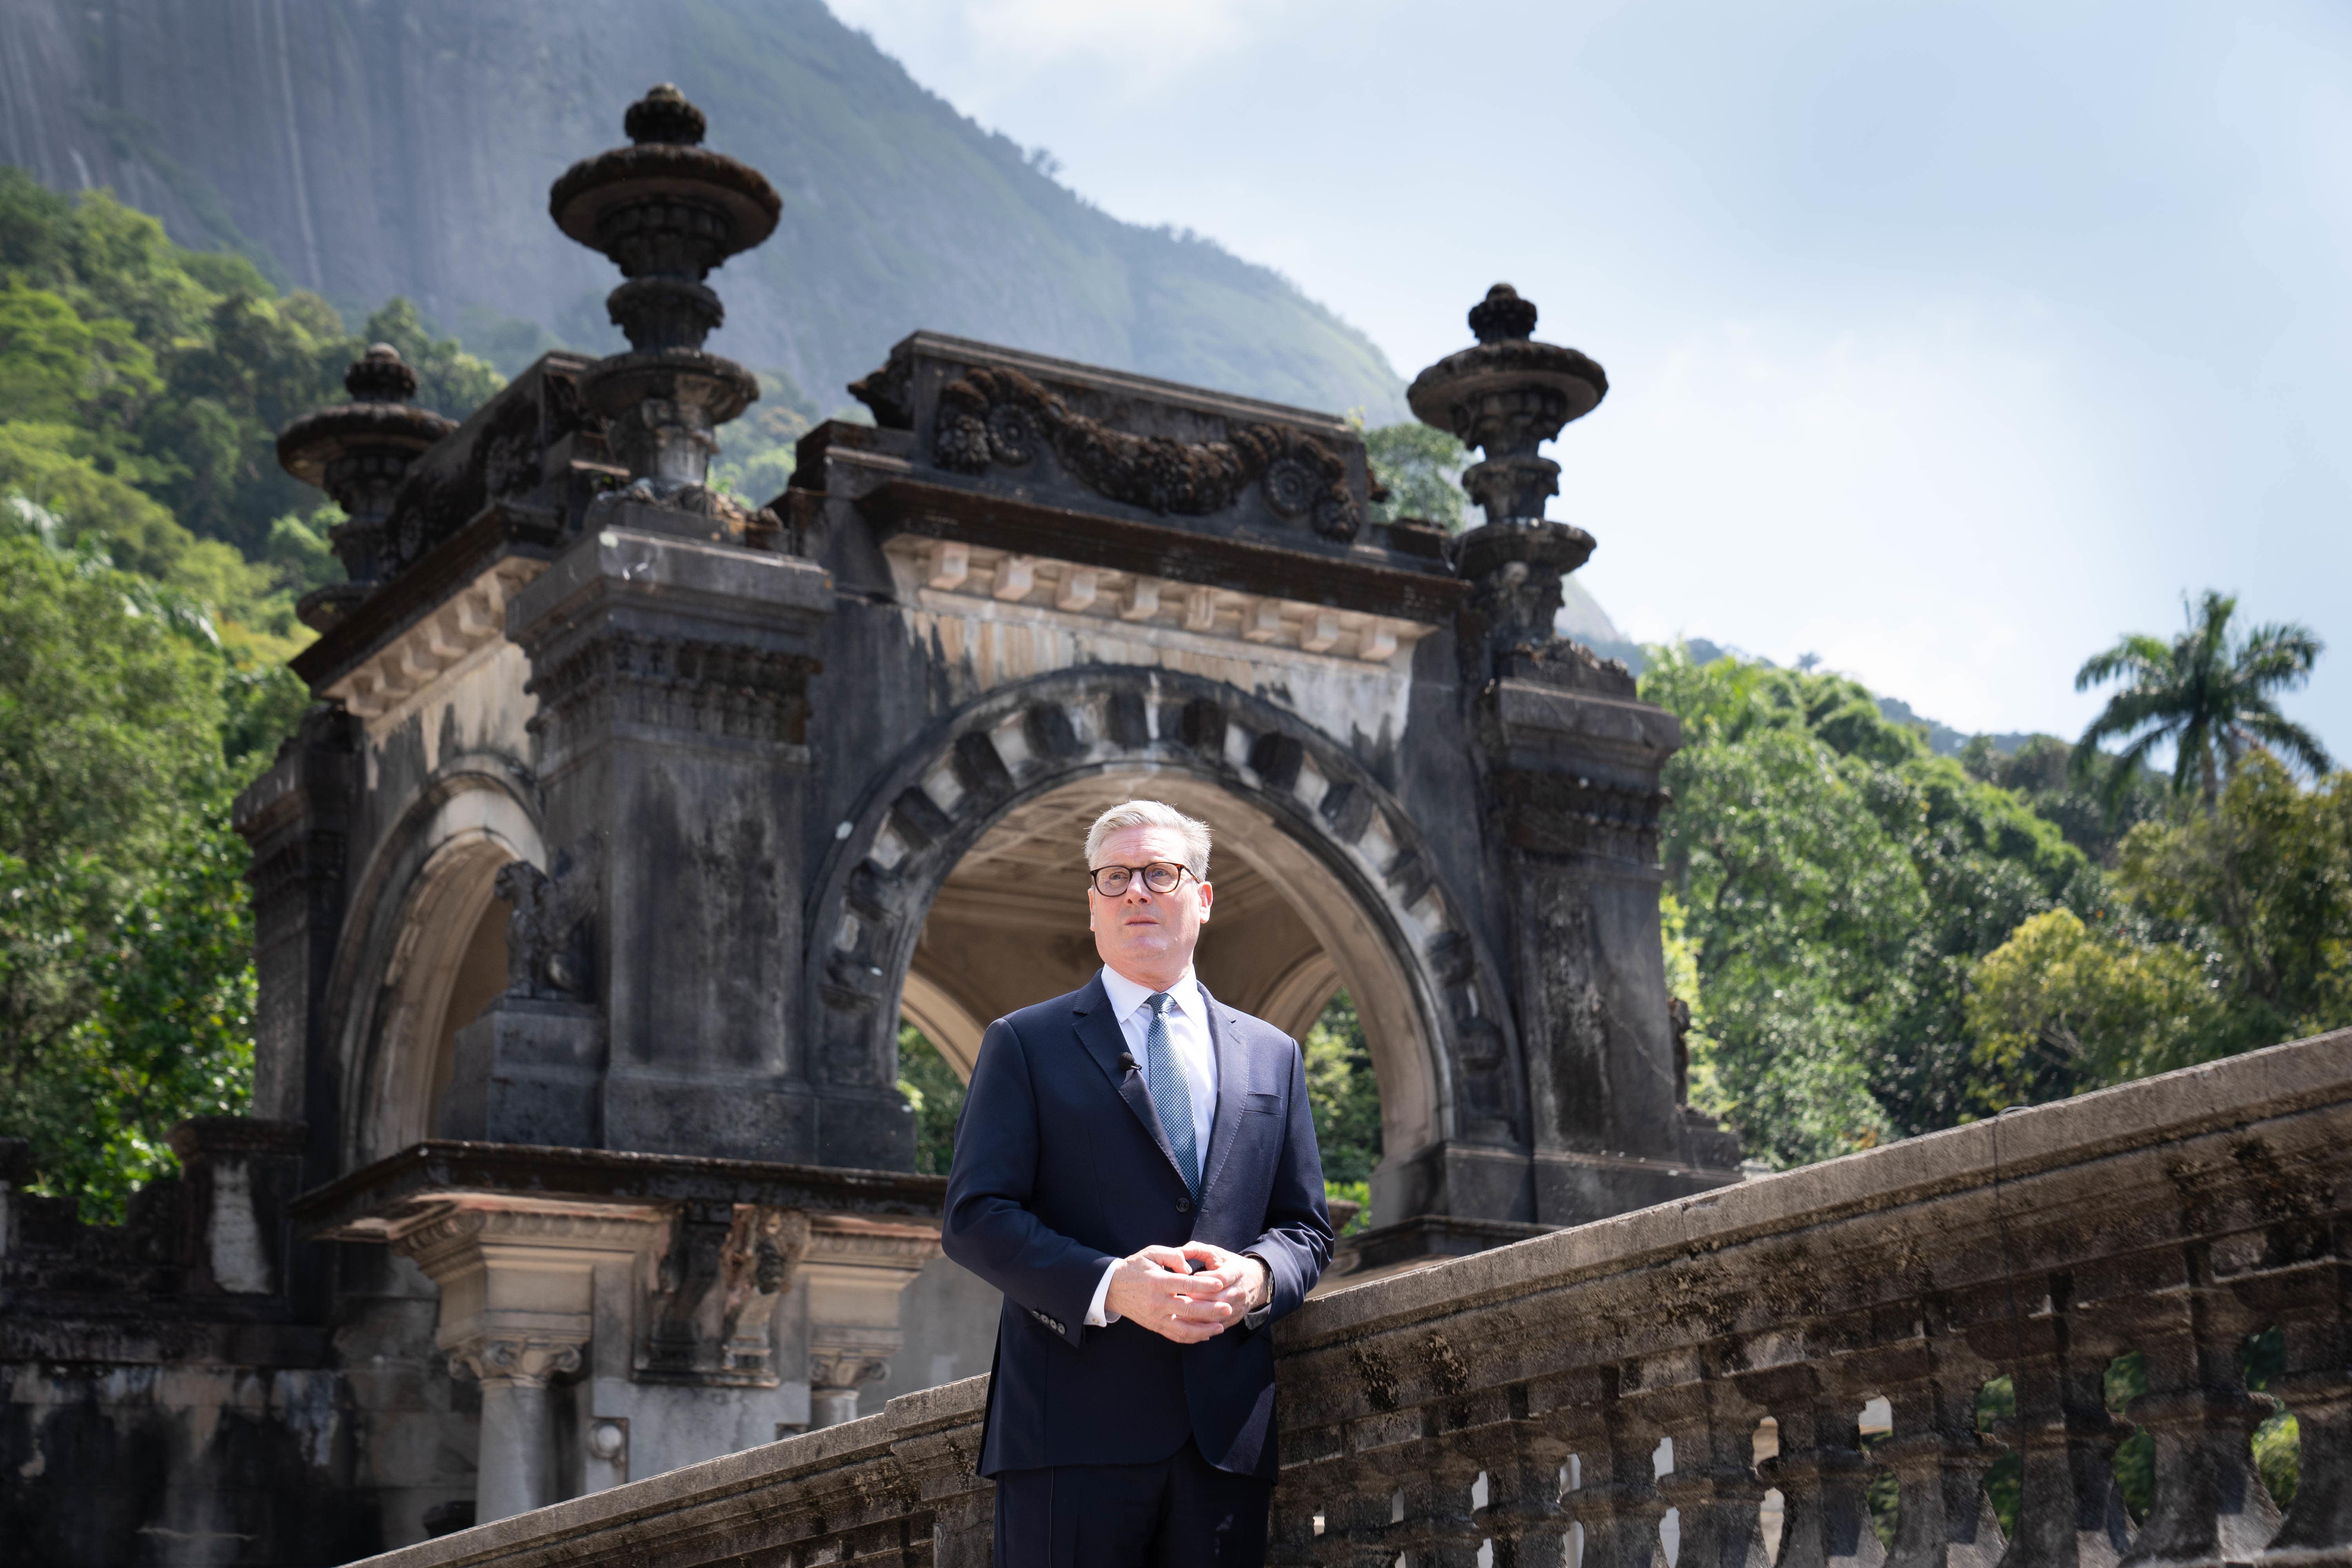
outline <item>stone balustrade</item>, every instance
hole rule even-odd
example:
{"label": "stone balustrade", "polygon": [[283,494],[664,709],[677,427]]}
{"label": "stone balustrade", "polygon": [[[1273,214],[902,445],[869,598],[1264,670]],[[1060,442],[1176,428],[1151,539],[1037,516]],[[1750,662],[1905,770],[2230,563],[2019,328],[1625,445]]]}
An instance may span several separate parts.
{"label": "stone balustrade", "polygon": [[[1279,1326],[1284,1450],[1272,1555],[1286,1563],[1654,1568],[2189,1568],[2236,1563],[2279,1568],[2352,1562],[2352,1392],[2343,1300],[2352,1241],[2352,1030],[1974,1124],[1327,1294]],[[383,1568],[476,1564],[982,1564],[988,1558],[990,1493],[971,1474],[985,1383],[975,1379],[891,1400],[884,1413],[386,1554]],[[2300,1424],[2299,1485],[2283,1517],[2251,1465],[2249,1435],[2277,1398]],[[2135,1527],[2121,1502],[2112,1457],[2136,1426],[2154,1446],[2147,1516]],[[2018,1455],[2018,1531],[2005,1542],[1981,1482],[2008,1451]],[[2284,1368],[2253,1394],[2241,1368],[2251,1337],[2276,1330]],[[2116,1415],[2104,1394],[2110,1363],[2137,1352],[2147,1389]],[[1892,1547],[1881,1547],[1866,1495],[1884,1474],[1896,1495]],[[2015,1415],[1979,1430],[1979,1394],[2003,1378]],[[1892,1433],[1866,1447],[1857,1417],[1883,1399]],[[1774,1490],[1778,1542],[1768,1551],[1765,1501]],[[1775,1434],[1778,1454],[1758,1462],[1759,1427]]]}

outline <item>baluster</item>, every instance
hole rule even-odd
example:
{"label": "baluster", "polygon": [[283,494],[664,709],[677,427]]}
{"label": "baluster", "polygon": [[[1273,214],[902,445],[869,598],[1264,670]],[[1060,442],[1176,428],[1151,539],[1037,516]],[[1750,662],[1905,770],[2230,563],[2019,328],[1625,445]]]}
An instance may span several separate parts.
{"label": "baluster", "polygon": [[1324,1532],[1317,1541],[1313,1561],[1326,1568],[1391,1568],[1402,1549],[1394,1539],[1398,1485],[1391,1467],[1358,1455],[1333,1468],[1333,1480],[1323,1497]]}
{"label": "baluster", "polygon": [[1393,1517],[1387,1538],[1395,1551],[1404,1553],[1408,1568],[1475,1568],[1483,1533],[1473,1521],[1472,1489],[1481,1467],[1456,1436],[1433,1436],[1397,1451],[1390,1469],[1396,1494],[1402,1494],[1402,1517]]}
{"label": "baluster", "polygon": [[2001,1557],[2000,1568],[2116,1568],[2129,1546],[2129,1524],[2112,1470],[2112,1458],[2122,1433],[2104,1405],[2104,1369],[2108,1358],[2075,1342],[2079,1327],[2071,1317],[2071,1283],[2063,1274],[2016,1279],[2017,1316],[2008,1315],[2008,1287],[1990,1292],[1986,1302],[2000,1314],[1974,1324],[1968,1338],[1979,1355],[2011,1369],[2018,1413],[1999,1425],[1998,1436],[2021,1453],[2020,1528]]}
{"label": "baluster", "polygon": [[1749,1402],[1720,1366],[1723,1345],[1703,1348],[1698,1360],[1699,1379],[1688,1415],[1668,1426],[1674,1447],[1674,1468],[1657,1483],[1666,1500],[1679,1511],[1680,1540],[1675,1568],[1770,1568],[1762,1536],[1759,1510],[1766,1488],[1754,1470],[1754,1432],[1765,1411]]}
{"label": "baluster", "polygon": [[1324,1510],[1320,1500],[1329,1489],[1329,1467],[1315,1466],[1303,1474],[1287,1469],[1278,1478],[1270,1510],[1267,1558],[1270,1568],[1310,1568],[1318,1562],[1316,1516]]}
{"label": "baluster", "polygon": [[1581,1568],[1666,1568],[1657,1527],[1666,1506],[1657,1492],[1652,1455],[1659,1434],[1638,1426],[1622,1399],[1622,1369],[1611,1365],[1592,1369],[1591,1397],[1574,1411],[1567,1441],[1579,1458],[1579,1486],[1563,1500],[1563,1505],[1584,1533]]}
{"label": "baluster", "polygon": [[1871,1524],[1866,1498],[1866,1462],[1860,1447],[1857,1418],[1863,1394],[1833,1372],[1816,1366],[1789,1366],[1741,1377],[1747,1395],[1773,1412],[1779,1422],[1780,1453],[1759,1467],[1763,1480],[1784,1493],[1785,1521],[1778,1568],[1879,1568],[1886,1556]]}
{"label": "baluster", "polygon": [[2104,1300],[2084,1305],[2084,1316],[2096,1316],[2119,1341],[2137,1345],[2144,1362],[2147,1392],[2133,1400],[2127,1414],[2151,1435],[2154,1488],[2149,1514],[2124,1561],[2134,1568],[2189,1568],[2192,1564],[2249,1562],[2277,1532],[2280,1512],[2252,1467],[2251,1433],[2269,1413],[2269,1400],[2256,1401],[2244,1389],[2238,1350],[2251,1326],[2233,1294],[2213,1287],[2209,1244],[2193,1240],[2179,1249],[2143,1256],[2118,1271]]}
{"label": "baluster", "polygon": [[1983,1484],[1984,1473],[1997,1461],[1999,1446],[1986,1441],[1977,1430],[1976,1394],[1990,1371],[1952,1331],[1942,1302],[1921,1301],[1911,1339],[1871,1352],[1857,1361],[1856,1371],[1890,1401],[1894,1432],[1871,1456],[1896,1475],[1899,1497],[1897,1528],[1885,1568],[1994,1568],[2006,1544]]}
{"label": "baluster", "polygon": [[1570,1568],[1565,1540],[1570,1521],[1560,1502],[1560,1474],[1570,1449],[1550,1423],[1531,1417],[1527,1386],[1519,1384],[1507,1390],[1507,1421],[1499,1434],[1489,1436],[1479,1446],[1488,1480],[1486,1503],[1472,1515],[1478,1532],[1494,1542],[1493,1568]]}
{"label": "baluster", "polygon": [[2332,1239],[2316,1225],[2303,1235],[2274,1235],[2269,1238],[2271,1258],[2281,1263],[2231,1282],[2253,1321],[2275,1322],[2284,1340],[2284,1371],[2269,1385],[2296,1416],[2300,1447],[2297,1488],[2279,1531],[2255,1560],[2259,1568],[2320,1568],[2352,1563],[2352,1336],[2347,1333],[2346,1300],[2352,1272],[2341,1259],[2352,1255],[2352,1239],[2339,1225]]}

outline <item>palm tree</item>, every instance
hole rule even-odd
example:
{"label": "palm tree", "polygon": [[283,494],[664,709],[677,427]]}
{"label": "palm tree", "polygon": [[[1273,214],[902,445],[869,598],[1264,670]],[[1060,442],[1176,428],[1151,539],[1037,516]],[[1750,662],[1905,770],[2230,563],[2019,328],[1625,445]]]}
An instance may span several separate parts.
{"label": "palm tree", "polygon": [[2175,745],[2174,793],[2185,794],[2193,776],[2210,810],[2224,779],[2250,750],[2266,749],[2316,775],[2331,771],[2333,762],[2315,734],[2280,714],[2273,694],[2299,688],[2308,677],[2324,645],[2308,628],[2291,623],[2254,626],[2241,642],[2229,636],[2236,598],[2208,589],[2195,608],[2183,602],[2189,626],[2168,645],[2149,635],[2129,635],[2084,663],[2074,680],[2078,692],[2118,679],[2126,682],[2084,733],[2074,751],[2074,765],[2087,775],[2102,740],[2135,735],[2110,771],[2109,789],[2118,796],[2153,749],[2168,740]]}

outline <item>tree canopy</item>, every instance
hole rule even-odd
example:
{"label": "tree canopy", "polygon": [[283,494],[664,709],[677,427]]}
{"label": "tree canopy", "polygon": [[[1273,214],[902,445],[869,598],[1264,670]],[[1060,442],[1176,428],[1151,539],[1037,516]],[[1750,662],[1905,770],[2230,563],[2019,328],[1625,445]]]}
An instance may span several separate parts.
{"label": "tree canopy", "polygon": [[2092,763],[2102,741],[2126,740],[2115,777],[2140,765],[2157,749],[2168,743],[2176,753],[2172,783],[2177,793],[2198,786],[2209,806],[2217,800],[2222,783],[2252,751],[2264,750],[2318,776],[2334,767],[2326,750],[2309,731],[2281,715],[2274,698],[2305,684],[2324,645],[2305,627],[2290,623],[2256,626],[2241,637],[2231,633],[2236,598],[2208,589],[2193,607],[2184,605],[2189,626],[2168,644],[2147,634],[2129,634],[2084,664],[2074,679],[2077,691],[2119,680],[2123,685],[2083,734],[2075,754],[2085,766]]}
{"label": "tree canopy", "polygon": [[341,377],[370,341],[390,341],[420,374],[419,400],[461,416],[500,384],[497,374],[394,300],[351,333],[333,307],[312,294],[280,294],[244,258],[175,247],[156,222],[97,192],[68,199],[0,168],[0,588],[10,611],[0,626],[0,1130],[30,1138],[46,1189],[77,1197],[92,1216],[118,1214],[132,1187],[173,1167],[162,1134],[184,1115],[237,1110],[250,1090],[253,994],[246,848],[227,826],[228,800],[268,760],[310,701],[284,661],[310,638],[292,615],[300,593],[342,574],[323,537],[340,514],[277,466],[275,432],[297,413],[346,398]]}

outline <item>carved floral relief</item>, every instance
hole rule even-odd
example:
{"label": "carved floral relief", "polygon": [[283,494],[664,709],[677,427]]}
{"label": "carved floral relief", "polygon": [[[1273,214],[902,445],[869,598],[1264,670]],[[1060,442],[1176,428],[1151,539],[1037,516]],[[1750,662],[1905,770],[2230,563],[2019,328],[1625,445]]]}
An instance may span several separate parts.
{"label": "carved floral relief", "polygon": [[1234,424],[1223,441],[1195,442],[1134,435],[1070,411],[1061,399],[1017,370],[975,368],[942,387],[933,429],[933,461],[954,471],[980,475],[993,466],[1021,468],[1049,447],[1071,477],[1108,499],[1165,513],[1204,516],[1231,507],[1252,482],[1259,486],[1272,510],[1287,520],[1306,520],[1320,536],[1345,543],[1355,539],[1364,521],[1341,458],[1322,442],[1296,430],[1262,423]]}

